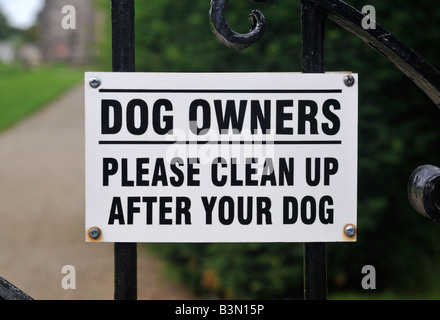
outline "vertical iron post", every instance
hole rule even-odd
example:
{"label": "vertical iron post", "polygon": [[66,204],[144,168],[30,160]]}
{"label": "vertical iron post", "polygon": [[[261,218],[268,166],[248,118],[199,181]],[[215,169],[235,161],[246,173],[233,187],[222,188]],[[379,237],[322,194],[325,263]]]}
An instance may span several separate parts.
{"label": "vertical iron post", "polygon": [[[322,12],[310,1],[306,0],[301,0],[302,8],[301,18],[302,32],[302,73],[324,73],[324,32],[326,15]],[[304,243],[304,298],[307,300],[327,300],[327,274],[326,251],[326,243]]]}
{"label": "vertical iron post", "polygon": [[[111,7],[112,31],[112,66],[113,72],[135,72],[135,56],[134,27],[134,0],[111,0]],[[114,300],[137,300],[137,243],[114,243]]]}

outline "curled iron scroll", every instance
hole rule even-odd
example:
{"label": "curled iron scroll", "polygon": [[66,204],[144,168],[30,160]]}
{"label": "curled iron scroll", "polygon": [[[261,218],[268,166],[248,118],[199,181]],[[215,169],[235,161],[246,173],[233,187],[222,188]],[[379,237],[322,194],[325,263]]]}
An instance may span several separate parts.
{"label": "curled iron scroll", "polygon": [[260,39],[264,34],[266,30],[266,20],[263,14],[257,10],[253,10],[248,19],[251,21],[251,28],[249,32],[245,34],[238,33],[232,30],[227,21],[225,11],[228,0],[211,0],[211,4],[209,13],[211,25],[214,33],[216,36],[219,42],[228,47],[238,50],[245,49]]}
{"label": "curled iron scroll", "polygon": [[440,168],[432,165],[422,165],[415,170],[410,176],[407,189],[409,201],[414,209],[422,215],[433,220],[436,223],[440,224],[440,209],[439,205],[440,195]]}
{"label": "curled iron scroll", "polygon": [[366,16],[348,4],[341,0],[301,0],[302,2],[309,1],[326,13],[328,18],[342,27],[354,34],[379,53],[390,61],[407,76],[440,108],[440,72],[421,56],[412,49],[407,46],[390,32],[378,24],[373,29],[364,29],[362,25],[362,21]]}

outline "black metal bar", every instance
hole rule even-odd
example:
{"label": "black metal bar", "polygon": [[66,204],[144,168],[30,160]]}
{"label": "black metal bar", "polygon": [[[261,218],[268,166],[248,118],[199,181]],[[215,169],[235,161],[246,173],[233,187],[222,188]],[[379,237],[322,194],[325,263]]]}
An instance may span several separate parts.
{"label": "black metal bar", "polygon": [[0,300],[34,300],[30,296],[23,292],[12,284],[6,280],[4,278],[0,277]]}
{"label": "black metal bar", "polygon": [[324,32],[326,17],[324,13],[318,10],[314,4],[307,0],[301,0],[302,10],[301,16],[302,36],[302,73],[323,73],[325,68],[324,61]]}
{"label": "black metal bar", "polygon": [[114,297],[115,300],[137,300],[137,243],[114,243],[114,264],[115,268]]}
{"label": "black metal bar", "polygon": [[[314,4],[306,0],[301,1],[302,7],[301,21],[302,27],[302,73],[323,73],[325,68],[324,63],[324,31],[326,18],[325,14],[315,7]],[[327,300],[327,274],[326,251],[326,243],[304,243],[304,298],[307,300]]]}
{"label": "black metal bar", "polygon": [[[112,24],[112,68],[114,72],[135,72],[135,66],[134,17],[134,0],[112,0],[111,4]],[[114,300],[137,300],[137,243],[114,243]]]}
{"label": "black metal bar", "polygon": [[111,4],[112,4],[111,12],[112,16],[112,64],[114,72],[135,72],[135,35],[134,28],[135,30],[134,21],[134,0],[112,0]]}
{"label": "black metal bar", "polygon": [[304,243],[304,300],[327,300],[327,272],[326,243]]}

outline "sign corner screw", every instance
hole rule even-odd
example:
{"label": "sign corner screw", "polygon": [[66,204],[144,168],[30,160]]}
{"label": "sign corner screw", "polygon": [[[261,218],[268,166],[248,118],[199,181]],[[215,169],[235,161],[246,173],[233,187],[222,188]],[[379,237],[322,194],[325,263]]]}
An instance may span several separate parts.
{"label": "sign corner screw", "polygon": [[355,82],[355,80],[353,76],[351,75],[346,75],[343,80],[345,85],[349,87],[353,86]]}
{"label": "sign corner screw", "polygon": [[99,238],[101,234],[101,230],[100,229],[96,227],[93,227],[89,229],[88,234],[91,239],[96,240]]}
{"label": "sign corner screw", "polygon": [[89,84],[92,88],[96,89],[97,88],[101,85],[101,80],[98,78],[94,77],[89,80]]}
{"label": "sign corner screw", "polygon": [[344,234],[349,237],[351,238],[355,236],[356,232],[356,230],[355,226],[351,224],[347,224],[346,226],[345,224],[344,230]]}

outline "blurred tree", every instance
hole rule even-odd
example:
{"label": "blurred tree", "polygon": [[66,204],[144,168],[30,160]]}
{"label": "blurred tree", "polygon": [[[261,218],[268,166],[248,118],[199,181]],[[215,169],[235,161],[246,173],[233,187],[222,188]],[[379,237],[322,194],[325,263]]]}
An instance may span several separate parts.
{"label": "blurred tree", "polygon": [[[358,243],[328,243],[328,262],[329,290],[346,289],[361,290],[362,267],[367,264],[375,266],[377,273],[377,290],[399,290],[420,291],[430,283],[439,283],[438,275],[440,230],[438,226],[416,214],[409,204],[406,193],[407,180],[413,170],[420,164],[440,164],[438,150],[440,139],[438,128],[440,113],[433,103],[407,78],[389,62],[347,31],[328,21],[326,28],[326,71],[351,70],[359,74],[359,86]],[[220,45],[211,32],[208,19],[209,1],[161,0],[161,1],[136,1],[136,71],[190,72],[300,72],[301,66],[300,3],[292,0],[270,0],[266,3],[253,4],[246,1],[230,1],[227,13],[228,21],[233,29],[239,32],[247,32],[249,25],[246,16],[254,8],[261,9],[268,22],[268,29],[263,39],[246,50],[238,52]],[[182,279],[198,292],[205,292],[231,298],[283,298],[302,297],[302,244],[276,244],[160,244],[155,246],[160,253],[177,266]],[[377,21],[436,66],[440,68],[439,40],[440,6],[432,0],[407,1],[353,0],[348,2],[359,10],[366,4],[375,6]],[[104,49],[103,61],[110,67],[109,49]]]}
{"label": "blurred tree", "polygon": [[18,29],[10,26],[6,15],[2,12],[0,7],[0,40],[5,40],[9,39],[14,36],[14,42],[35,42],[38,40],[37,29],[36,25],[31,26],[26,29]]}
{"label": "blurred tree", "polygon": [[0,7],[0,40],[8,39],[12,32],[12,29],[9,24],[7,18],[2,11]]}
{"label": "blurred tree", "polygon": [[36,25],[35,25],[26,29],[20,30],[20,33],[22,37],[22,41],[24,42],[28,42],[35,43],[37,42],[39,38],[38,33],[38,29]]}

